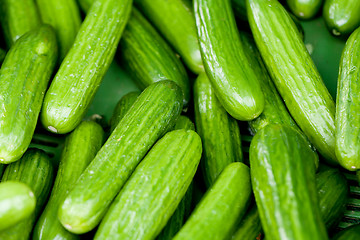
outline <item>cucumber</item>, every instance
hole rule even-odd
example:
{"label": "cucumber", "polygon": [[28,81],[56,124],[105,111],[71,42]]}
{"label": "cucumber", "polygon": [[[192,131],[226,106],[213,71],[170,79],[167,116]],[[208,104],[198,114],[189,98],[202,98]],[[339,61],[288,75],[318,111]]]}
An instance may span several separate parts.
{"label": "cucumber", "polygon": [[311,148],[307,140],[300,132],[289,126],[277,124],[269,124],[258,132],[252,140],[249,153],[252,185],[262,225],[265,235],[269,239],[295,239],[299,240],[304,239],[328,239],[325,225],[321,218],[315,183],[315,166],[314,162],[318,161],[318,156]]}
{"label": "cucumber", "polygon": [[78,0],[78,2],[82,10],[86,13],[88,12],[91,6],[95,0]]}
{"label": "cucumber", "polygon": [[186,116],[181,115],[177,120],[174,126],[173,130],[183,129],[187,130],[191,130],[195,131],[195,126],[193,122]]}
{"label": "cucumber", "polygon": [[94,240],[101,239],[154,239],[159,233],[175,210],[190,184],[194,176],[201,157],[202,148],[200,137],[193,130],[182,130],[170,131],[161,139],[157,142],[136,169],[112,204],[97,230]]}
{"label": "cucumber", "polygon": [[36,0],[39,11],[43,22],[48,24],[52,26],[55,30],[57,37],[59,45],[59,58],[60,62],[63,60],[69,50],[72,46],[81,24],[81,20],[80,13],[76,0]]}
{"label": "cucumber", "polygon": [[333,35],[338,36],[351,34],[360,24],[360,14],[359,16],[360,8],[360,2],[357,0],[325,0],[322,14],[326,24],[329,30]]}
{"label": "cucumber", "polygon": [[95,1],[80,28],[73,45],[64,59],[49,88],[45,96],[44,102],[41,114],[41,122],[49,131],[61,134],[70,132],[79,124],[86,113],[89,106],[109,66],[113,59],[119,40],[129,17],[132,4],[132,0],[98,0]]}
{"label": "cucumber", "polygon": [[182,109],[182,102],[183,96],[180,87],[175,82],[164,80],[151,85],[143,91],[134,104],[119,123],[94,159],[81,175],[74,188],[70,192],[64,202],[60,205],[58,216],[60,221],[66,229],[74,233],[84,233],[93,229],[100,221],[111,203],[138,164],[158,138],[165,134],[168,129],[174,125]]}
{"label": "cucumber", "polygon": [[360,170],[359,170],[356,172],[357,180],[360,186]]}
{"label": "cucumber", "polygon": [[66,138],[63,151],[61,157],[58,171],[52,192],[46,206],[37,222],[33,232],[32,239],[36,240],[59,239],[79,239],[79,237],[65,230],[57,218],[57,214],[59,206],[65,198],[67,194],[74,185],[80,175],[88,165],[102,145],[104,137],[104,132],[101,127],[101,126],[94,122],[88,121],[84,121]]}
{"label": "cucumber", "polygon": [[187,0],[135,0],[134,3],[167,40],[179,54],[189,69],[193,72],[197,74],[201,73],[204,69],[201,56],[197,34],[196,26],[192,7]]}
{"label": "cucumber", "polygon": [[351,34],[347,41],[342,53],[339,70],[336,106],[335,129],[336,146],[335,151],[337,158],[341,166],[348,170],[353,171],[360,169],[360,127],[358,124],[360,120],[357,114],[360,108],[360,95],[358,87],[360,87],[360,72],[358,68],[360,67],[360,58],[358,54],[360,51],[360,28],[359,28]]}
{"label": "cucumber", "polygon": [[283,99],[291,115],[298,125],[320,153],[328,162],[334,165],[338,165],[335,155],[335,104],[331,96],[323,82],[302,40],[299,35],[294,23],[285,9],[277,0],[247,0],[247,7],[250,26],[257,46],[273,81],[276,87]]}
{"label": "cucumber", "polygon": [[115,129],[117,125],[125,115],[127,112],[131,107],[136,100],[140,93],[139,91],[133,91],[135,92],[131,92],[125,95],[120,99],[115,107],[113,114],[110,120],[110,128],[111,128],[110,132],[111,132]]}
{"label": "cucumber", "polygon": [[310,19],[316,16],[322,6],[323,2],[323,0],[286,0],[287,4],[292,12],[295,16],[301,19],[306,20]]}
{"label": "cucumber", "polygon": [[36,4],[33,0],[2,0],[0,3],[0,22],[2,26],[3,31],[5,40],[9,48],[15,43],[17,39],[27,32],[40,26],[41,25],[41,21]]}
{"label": "cucumber", "polygon": [[29,239],[36,220],[41,212],[51,190],[54,176],[54,170],[50,159],[43,150],[36,149],[29,149],[20,160],[7,166],[1,181],[16,181],[23,182],[31,188],[36,198],[36,205],[35,210],[32,215],[18,223],[18,224],[0,233],[0,239],[13,240],[25,240]]}
{"label": "cucumber", "polygon": [[232,0],[232,6],[234,13],[234,15],[240,19],[241,20],[246,22],[248,21],[247,19],[246,4],[246,0]]}
{"label": "cucumber", "polygon": [[261,239],[262,233],[262,228],[258,210],[255,204],[248,212],[247,212],[237,229],[237,230],[233,235],[231,239],[234,240],[250,240]]}
{"label": "cucumber", "polygon": [[251,191],[250,174],[249,168],[243,163],[236,162],[230,164],[225,168],[211,188],[207,192],[201,201],[197,206],[183,227],[173,239],[175,240],[184,239],[190,239],[194,240],[201,239],[228,239],[231,235],[237,223],[243,217],[250,202]]}
{"label": "cucumber", "polygon": [[263,110],[264,106],[264,97],[259,84],[258,76],[252,68],[246,56],[246,51],[240,38],[233,13],[231,7],[230,0],[221,1],[219,0],[195,0],[194,3],[195,14],[201,51],[205,69],[219,101],[229,114],[237,120],[248,121],[253,119],[259,116]]}
{"label": "cucumber", "polygon": [[252,37],[248,34],[244,32],[240,32],[240,37],[248,54],[248,60],[255,71],[258,74],[262,92],[263,92],[265,98],[265,102],[264,109],[260,116],[257,118],[248,122],[251,132],[254,135],[260,130],[267,125],[271,123],[277,123],[286,124],[295,128],[298,128],[295,122],[290,115],[282,99],[276,89],[269,74],[266,69],[259,52]]}
{"label": "cucumber", "polygon": [[1,65],[1,64],[5,58],[6,54],[5,50],[4,50],[0,48],[0,67]]}
{"label": "cucumber", "polygon": [[195,122],[197,131],[202,139],[203,147],[203,158],[201,164],[205,182],[208,187],[212,185],[218,176],[227,165],[233,162],[239,161],[241,162],[243,157],[241,149],[241,142],[239,126],[236,120],[229,115],[218,100],[207,76],[206,73],[201,73],[196,80],[194,84],[194,100]]}
{"label": "cucumber", "polygon": [[4,230],[7,231],[7,228],[14,226],[22,220],[28,218],[34,211],[36,203],[36,199],[33,192],[31,190],[26,184],[19,182],[11,181],[0,183],[0,231]]}
{"label": "cucumber", "polygon": [[345,229],[337,234],[333,239],[334,240],[356,240],[360,239],[360,224],[358,224]]}
{"label": "cucumber", "polygon": [[30,143],[36,126],[44,95],[57,58],[57,49],[55,33],[51,27],[47,25],[44,25],[23,35],[12,47],[7,54],[0,70],[0,97],[1,101],[0,110],[0,146],[0,162],[6,164],[16,161],[24,154]]}

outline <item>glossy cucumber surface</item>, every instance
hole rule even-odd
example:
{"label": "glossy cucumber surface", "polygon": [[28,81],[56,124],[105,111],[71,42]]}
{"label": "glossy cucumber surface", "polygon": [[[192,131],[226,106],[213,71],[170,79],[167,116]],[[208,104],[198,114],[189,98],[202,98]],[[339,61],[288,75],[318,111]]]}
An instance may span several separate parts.
{"label": "glossy cucumber surface", "polygon": [[337,235],[332,239],[334,240],[356,240],[360,239],[360,225],[355,225],[353,226],[348,228],[342,231]]}
{"label": "glossy cucumber surface", "polygon": [[323,0],[286,0],[287,4],[294,15],[299,18],[305,20],[313,18],[319,11],[322,6]]}

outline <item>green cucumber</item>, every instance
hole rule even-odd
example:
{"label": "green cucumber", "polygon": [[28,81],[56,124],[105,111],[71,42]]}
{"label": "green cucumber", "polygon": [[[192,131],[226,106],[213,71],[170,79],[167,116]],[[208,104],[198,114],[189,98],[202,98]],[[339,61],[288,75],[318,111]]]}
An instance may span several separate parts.
{"label": "green cucumber", "polygon": [[219,176],[214,184],[207,192],[201,201],[197,206],[183,227],[173,239],[175,240],[184,239],[200,240],[201,239],[228,239],[234,230],[237,222],[239,222],[244,215],[250,202],[251,193],[250,172],[248,167],[242,163],[236,162],[228,165]]}
{"label": "green cucumber", "polygon": [[191,130],[195,131],[195,126],[193,122],[186,116],[180,115],[174,126],[173,130],[183,129],[187,130]]}
{"label": "green cucumber", "polygon": [[59,58],[60,62],[63,60],[69,50],[72,46],[81,24],[81,19],[79,9],[76,0],[36,0],[39,11],[43,22],[48,24],[52,26],[55,30],[57,37],[59,45]]}
{"label": "green cucumber", "polygon": [[36,240],[59,239],[79,239],[79,237],[65,230],[57,218],[57,214],[59,206],[64,200],[67,194],[74,185],[78,178],[94,157],[102,145],[104,137],[104,132],[99,124],[89,121],[84,121],[66,138],[63,151],[61,157],[58,171],[51,194],[46,206],[37,222],[34,230],[32,239]]}
{"label": "green cucumber", "polygon": [[139,11],[133,8],[131,16],[125,29],[119,46],[119,52],[121,60],[121,65],[125,67],[139,87],[140,89],[144,89],[152,83],[167,79],[175,81],[182,89],[184,94],[184,106],[186,107],[188,104],[190,96],[190,85],[187,73],[182,63],[167,43],[162,38],[146,19],[143,17]]}
{"label": "green cucumber", "polygon": [[201,73],[196,80],[194,84],[194,100],[195,122],[197,131],[202,139],[203,147],[203,158],[201,164],[205,182],[208,187],[212,185],[218,176],[227,165],[233,162],[239,161],[241,162],[243,157],[241,149],[241,142],[239,126],[236,120],[229,115],[218,100],[206,73]]}
{"label": "green cucumber", "polygon": [[262,235],[262,228],[258,210],[256,206],[256,205],[250,209],[244,217],[237,229],[237,230],[232,237],[232,240],[252,240],[259,239]]}
{"label": "green cucumber", "polygon": [[7,45],[9,48],[15,43],[17,39],[27,32],[40,26],[41,25],[41,21],[36,4],[33,0],[2,0],[0,3],[0,20]]}
{"label": "green cucumber", "polygon": [[185,63],[191,71],[197,74],[201,73],[204,69],[201,56],[197,34],[195,21],[192,7],[188,4],[187,0],[133,0],[136,5],[150,21],[168,41],[183,59]]}
{"label": "green cucumber", "polygon": [[232,0],[232,6],[234,13],[234,15],[240,19],[241,20],[246,22],[248,21],[247,19],[246,4],[246,0]]}
{"label": "green cucumber", "polygon": [[168,129],[174,125],[182,109],[182,101],[183,97],[181,89],[176,83],[172,81],[164,80],[151,85],[142,92],[134,104],[119,123],[94,159],[81,175],[74,188],[60,206],[58,215],[59,219],[65,228],[70,231],[76,233],[84,233],[89,231],[95,227],[101,220],[112,201],[116,196],[135,168],[158,138],[165,134]]}
{"label": "green cucumber", "polygon": [[360,120],[358,117],[358,113],[360,109],[360,95],[359,91],[360,87],[360,58],[358,54],[360,51],[360,28],[359,28],[351,34],[347,41],[342,53],[339,70],[337,94],[336,105],[335,130],[336,145],[335,152],[338,160],[341,165],[348,170],[353,171],[360,169],[360,127],[358,124]]}
{"label": "green cucumber", "polygon": [[4,50],[0,48],[0,67],[2,63],[5,58],[6,54],[5,50]]}
{"label": "green cucumber", "polygon": [[41,119],[42,123],[49,131],[61,134],[70,132],[79,124],[86,113],[89,106],[101,82],[113,59],[120,38],[131,12],[132,0],[96,0],[90,10],[80,28],[73,45],[63,61],[50,86],[45,96],[44,102],[41,114]]}
{"label": "green cucumber", "polygon": [[360,170],[359,170],[356,172],[357,180],[360,186]]}
{"label": "green cucumber", "polygon": [[360,239],[360,224],[358,224],[345,229],[338,233],[333,239],[334,240],[356,240]]}
{"label": "green cucumber", "polygon": [[1,181],[18,181],[27,184],[32,190],[36,198],[36,205],[34,213],[14,226],[0,233],[0,239],[15,240],[24,240],[29,239],[36,220],[41,212],[51,190],[53,182],[54,170],[50,159],[46,153],[38,149],[29,149],[20,160],[7,166]]}
{"label": "green cucumber", "polygon": [[332,34],[336,36],[345,35],[351,34],[360,24],[360,1],[356,0],[325,0],[322,14],[326,24],[329,30]]}
{"label": "green cucumber", "polygon": [[78,0],[78,2],[82,10],[86,13],[88,12],[91,6],[94,2],[96,0]]}
{"label": "green cucumber", "polygon": [[194,3],[195,14],[201,51],[205,69],[219,101],[229,114],[237,120],[248,121],[253,119],[259,116],[263,110],[264,106],[264,97],[259,84],[258,76],[252,68],[246,56],[246,51],[240,38],[229,0],[222,1],[218,0],[195,0]]}
{"label": "green cucumber", "polygon": [[131,92],[125,95],[120,99],[115,107],[113,114],[110,120],[110,128],[111,128],[110,132],[111,132],[115,129],[117,125],[125,115],[134,103],[140,94],[139,90],[134,92]]}
{"label": "green cucumber", "polygon": [[311,148],[306,138],[298,131],[290,126],[277,124],[269,124],[258,132],[252,140],[250,147],[250,164],[252,185],[262,225],[265,235],[269,239],[305,239],[327,239],[327,234],[324,222],[322,221],[320,211],[315,182],[315,166],[314,162],[318,161],[318,156]]}
{"label": "green cucumber", "polygon": [[250,64],[259,76],[259,80],[261,84],[261,88],[265,98],[265,102],[264,109],[260,116],[257,118],[248,122],[251,132],[253,135],[261,129],[267,125],[271,123],[277,123],[286,124],[293,127],[298,128],[295,122],[290,115],[282,99],[276,89],[269,74],[266,69],[259,52],[256,46],[254,41],[250,35],[244,32],[240,32],[240,37],[244,43],[244,47],[247,51]]}
{"label": "green cucumber", "polygon": [[273,81],[294,120],[317,149],[328,162],[332,164],[338,164],[335,155],[335,104],[331,96],[323,82],[318,71],[298,33],[295,25],[288,13],[280,3],[276,0],[247,0],[247,7],[250,26],[257,46]]}
{"label": "green cucumber", "polygon": [[18,223],[32,215],[35,209],[36,202],[36,198],[34,194],[29,187],[25,184],[20,182],[13,181],[9,181],[0,183],[0,233],[5,232],[9,229],[8,228],[16,226]]}
{"label": "green cucumber", "polygon": [[8,52],[0,70],[0,97],[1,101],[0,108],[0,162],[7,164],[16,161],[24,154],[30,143],[36,126],[38,117],[46,89],[57,59],[57,49],[55,33],[51,27],[47,25],[42,26],[29,32],[18,39]]}
{"label": "green cucumber", "polygon": [[201,140],[197,133],[191,130],[186,130],[182,129],[169,132],[157,142],[135,170],[125,185],[108,210],[97,231],[94,239],[130,239],[154,239],[159,233],[174,212],[189,186],[194,176],[200,161],[202,151]]}
{"label": "green cucumber", "polygon": [[292,12],[295,16],[301,19],[307,20],[313,18],[319,11],[322,6],[323,0],[286,0],[287,4]]}

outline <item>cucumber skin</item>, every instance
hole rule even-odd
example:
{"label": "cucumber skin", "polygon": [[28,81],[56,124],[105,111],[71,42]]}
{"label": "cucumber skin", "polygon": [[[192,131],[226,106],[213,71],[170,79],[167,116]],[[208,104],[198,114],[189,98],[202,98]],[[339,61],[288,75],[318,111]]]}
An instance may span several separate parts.
{"label": "cucumber skin", "polygon": [[94,122],[88,121],[83,121],[66,139],[61,157],[57,175],[54,184],[51,194],[46,206],[37,222],[33,232],[32,239],[36,240],[59,239],[78,239],[80,237],[65,230],[57,218],[58,207],[65,198],[67,194],[74,185],[81,174],[95,156],[97,152],[102,146],[104,138],[104,132],[100,125]]}
{"label": "cucumber skin", "polygon": [[119,41],[124,28],[130,15],[130,11],[132,6],[132,0],[98,0],[95,1],[80,28],[73,45],[64,59],[49,88],[45,96],[44,102],[41,114],[41,122],[49,131],[61,134],[70,132],[79,124],[86,113],[89,106],[103,78],[113,59]]}
{"label": "cucumber skin", "polygon": [[32,0],[2,0],[0,4],[0,22],[2,26],[3,31],[5,40],[9,48],[24,34],[31,30],[35,29],[41,25],[41,20],[35,2]]}
{"label": "cucumber skin", "polygon": [[175,124],[172,130],[176,130],[180,129],[191,130],[195,131],[195,126],[193,122],[186,116],[182,115],[180,115]]}
{"label": "cucumber skin", "polygon": [[182,89],[184,94],[184,107],[187,107],[190,97],[190,85],[187,73],[182,63],[171,48],[152,26],[141,14],[137,9],[133,8],[132,13],[122,36],[119,47],[119,52],[121,60],[121,65],[125,67],[139,87],[142,91],[144,89],[152,83],[166,79],[175,81]]}
{"label": "cucumber skin", "polygon": [[205,182],[208,187],[212,185],[218,176],[227,165],[237,161],[241,162],[243,158],[241,147],[241,141],[240,132],[237,121],[229,115],[218,100],[206,73],[201,73],[196,80],[194,84],[194,105],[196,129],[202,140],[203,146],[203,158],[201,164]]}
{"label": "cucumber skin", "polygon": [[39,10],[42,21],[52,26],[56,33],[58,41],[59,47],[59,61],[61,62],[64,58],[71,47],[77,34],[80,27],[82,21],[80,16],[80,12],[76,0],[36,0],[37,5]]}
{"label": "cucumber skin", "polygon": [[[271,124],[259,131],[254,137],[250,145],[250,164],[252,185],[264,232],[268,239],[328,239],[325,226],[321,218],[315,183],[315,163],[318,156],[311,148],[305,137],[298,131],[291,127],[285,125],[275,124]],[[289,210],[287,206],[292,206]]]}
{"label": "cucumber skin", "polygon": [[360,2],[357,0],[345,0],[347,1],[339,0],[325,0],[322,14],[326,24],[329,30],[333,35],[338,36],[345,36],[351,34],[360,24],[360,17],[359,13],[360,9]]}
{"label": "cucumber skin", "polygon": [[184,62],[193,73],[198,74],[204,71],[204,68],[201,55],[197,33],[193,10],[186,0],[173,0],[169,1],[165,0],[135,0],[134,2],[138,9],[142,11],[143,13],[167,40],[179,54],[183,59]]}
{"label": "cucumber skin", "polygon": [[292,12],[295,16],[301,19],[306,20],[313,18],[319,11],[322,6],[323,0],[286,0],[287,4]]}
{"label": "cucumber skin", "polygon": [[241,41],[231,7],[230,0],[221,1],[217,0],[194,0],[195,15],[201,52],[205,69],[219,101],[229,114],[237,120],[246,121],[252,120],[260,115],[264,107],[264,97],[261,90],[257,75],[251,67],[246,57],[246,51]]}
{"label": "cucumber skin", "polygon": [[76,233],[84,233],[89,231],[97,225],[105,213],[108,207],[130,175],[141,160],[157,139],[167,132],[168,129],[174,125],[182,109],[182,101],[183,97],[181,89],[172,81],[161,81],[151,85],[145,89],[112,133],[104,145],[100,150],[94,159],[81,175],[75,186],[59,209],[58,215],[59,219],[65,228],[70,231]]}
{"label": "cucumber skin", "polygon": [[358,55],[360,51],[360,28],[359,28],[351,34],[347,41],[342,53],[339,70],[336,106],[335,128],[336,130],[336,145],[335,152],[338,160],[341,166],[350,171],[360,170],[360,129],[358,126],[359,119],[358,114],[360,107],[360,96],[359,92],[360,80],[360,73],[359,69],[360,65],[360,59]]}
{"label": "cucumber skin", "polygon": [[38,117],[42,104],[45,92],[57,59],[57,47],[55,33],[49,25],[44,25],[39,28],[33,30],[23,35],[12,47],[7,54],[0,70],[0,98],[2,102],[0,109],[1,114],[0,117],[0,162],[6,164],[16,161],[24,154],[30,143],[36,126]]}
{"label": "cucumber skin", "polygon": [[358,240],[360,237],[360,225],[358,224],[345,229],[346,230],[343,230],[332,239],[334,240]]}
{"label": "cucumber skin", "polygon": [[78,0],[78,3],[83,11],[86,13],[88,12],[91,6],[95,0]]}
{"label": "cucumber skin", "polygon": [[214,184],[207,192],[195,209],[183,227],[173,239],[175,240],[184,239],[191,239],[195,240],[199,239],[228,239],[234,230],[235,230],[236,224],[243,217],[250,202],[251,193],[250,172],[248,167],[242,163],[236,162],[228,165],[219,176]]}
{"label": "cucumber skin", "polygon": [[329,164],[338,165],[335,154],[335,104],[331,96],[323,82],[302,40],[299,35],[295,25],[287,12],[279,2],[275,0],[248,0],[247,3],[248,16],[251,29],[257,46],[266,65],[270,75],[294,120]]}
{"label": "cucumber skin", "polygon": [[158,141],[138,166],[110,207],[107,213],[101,223],[93,240],[102,239],[140,239],[147,240],[154,239],[159,233],[174,212],[189,186],[194,176],[200,161],[202,149],[200,137],[193,130],[181,130],[170,131],[163,138]]}
{"label": "cucumber skin", "polygon": [[261,239],[262,233],[263,232],[259,215],[256,205],[254,205],[247,213],[242,220],[240,225],[237,230],[233,235],[231,239],[234,240],[246,240],[244,239],[250,240]]}
{"label": "cucumber skin", "polygon": [[29,149],[20,160],[7,166],[1,181],[18,181],[26,184],[31,188],[36,198],[36,205],[35,210],[32,215],[20,222],[16,225],[0,233],[0,239],[13,240],[25,240],[29,239],[36,220],[43,209],[43,207],[47,200],[53,184],[54,174],[54,170],[50,159],[43,150],[36,149]]}
{"label": "cucumber skin", "polygon": [[5,58],[6,54],[5,50],[4,50],[0,48],[0,68],[3,61]]}

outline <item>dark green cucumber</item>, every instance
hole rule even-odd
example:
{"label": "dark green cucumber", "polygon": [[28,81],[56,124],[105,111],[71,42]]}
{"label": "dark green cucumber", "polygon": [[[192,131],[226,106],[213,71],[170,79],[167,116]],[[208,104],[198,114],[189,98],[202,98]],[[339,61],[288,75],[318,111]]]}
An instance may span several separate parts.
{"label": "dark green cucumber", "polygon": [[193,122],[186,116],[181,115],[177,120],[173,128],[173,130],[183,129],[187,130],[191,130],[195,131],[195,126]]}
{"label": "dark green cucumber", "polygon": [[360,117],[358,113],[360,109],[360,69],[360,28],[359,28],[351,34],[347,41],[342,53],[339,70],[336,105],[336,115],[335,119],[336,131],[336,145],[335,152],[338,160],[341,165],[348,170],[353,171],[360,169],[360,127],[359,125]]}
{"label": "dark green cucumber", "polygon": [[322,6],[323,0],[286,0],[287,4],[294,15],[299,18],[305,20],[313,18],[319,11]]}
{"label": "dark green cucumber", "polygon": [[356,174],[359,185],[360,185],[360,170],[358,170]]}
{"label": "dark green cucumber", "polygon": [[196,80],[194,84],[194,100],[195,122],[197,131],[202,139],[203,147],[203,158],[201,163],[206,185],[211,186],[215,181],[218,176],[227,165],[233,162],[242,161],[241,140],[239,127],[237,121],[229,115],[218,100],[207,76],[206,73],[201,73]]}
{"label": "dark green cucumber", "polygon": [[187,107],[190,96],[190,85],[187,73],[181,61],[175,54],[169,45],[162,38],[146,19],[143,17],[139,11],[133,8],[131,16],[125,29],[119,46],[119,52],[122,64],[128,71],[141,90],[144,89],[152,83],[166,79],[175,81],[182,89],[184,94],[184,106]]}
{"label": "dark green cucumber", "polygon": [[111,132],[115,129],[117,125],[125,115],[134,103],[139,95],[140,95],[140,92],[136,91],[135,92],[131,92],[125,95],[120,99],[115,107],[113,114],[110,120],[110,128],[111,128],[110,132]]}
{"label": "dark green cucumber", "polygon": [[201,56],[197,34],[195,21],[192,7],[188,4],[187,0],[134,0],[136,5],[168,41],[183,59],[185,63],[191,71],[197,74],[201,73],[204,69]]}
{"label": "dark green cucumber", "polygon": [[234,15],[243,21],[247,21],[246,1],[247,0],[232,0],[232,6],[234,13]]}
{"label": "dark green cucumber", "polygon": [[76,0],[36,0],[39,11],[43,22],[48,24],[53,27],[56,33],[59,45],[59,58],[60,62],[63,60],[69,50],[72,46],[81,24],[81,19],[79,9]]}
{"label": "dark green cucumber", "polygon": [[360,1],[356,0],[325,0],[322,14],[326,24],[329,30],[332,34],[336,36],[345,35],[351,34],[360,24]]}
{"label": "dark green cucumber", "polygon": [[183,227],[174,238],[174,240],[185,239],[199,240],[202,239],[228,239],[234,230],[237,222],[239,222],[244,215],[250,202],[251,191],[250,174],[249,168],[243,163],[236,162],[228,165],[219,176],[215,183],[207,192],[201,201],[191,215]]}
{"label": "dark green cucumber", "polygon": [[46,206],[38,220],[34,230],[32,239],[37,240],[60,239],[79,239],[78,236],[67,231],[61,224],[57,218],[57,215],[59,206],[64,200],[66,196],[84,170],[95,156],[97,152],[103,144],[104,132],[99,124],[89,121],[84,121],[66,138],[64,148],[61,157],[58,171],[51,194]]}
{"label": "dark green cucumber", "polygon": [[205,69],[219,101],[229,114],[237,120],[248,121],[253,119],[259,116],[263,110],[264,106],[264,97],[259,84],[258,76],[252,68],[246,56],[246,51],[240,38],[233,13],[231,7],[230,0],[221,1],[219,0],[195,0],[194,5],[196,21],[203,61]]}
{"label": "dark green cucumber", "polygon": [[36,203],[36,198],[34,194],[31,190],[26,184],[20,182],[12,181],[0,183],[0,234],[4,229],[5,233],[9,228],[16,226],[16,224],[29,217],[34,212]]}
{"label": "dark green cucumber", "polygon": [[277,123],[286,124],[293,127],[298,128],[295,122],[290,115],[282,99],[276,89],[272,81],[261,58],[260,54],[256,46],[254,41],[250,35],[244,32],[240,32],[240,37],[244,44],[245,49],[248,54],[248,61],[259,77],[261,88],[265,98],[265,103],[263,111],[259,117],[249,122],[250,130],[254,134],[267,125],[271,123]]}
{"label": "dark green cucumber", "polygon": [[0,50],[0,67],[1,65],[1,64],[5,58],[6,54],[5,50],[1,49]]}
{"label": "dark green cucumber", "polygon": [[191,130],[184,130],[182,129],[169,132],[157,142],[135,170],[123,188],[110,207],[99,227],[94,238],[96,240],[106,239],[110,240],[123,239],[154,239],[165,225],[169,218],[171,217],[188,188],[194,176],[200,161],[202,151],[201,140],[197,133]]}
{"label": "dark green cucumber", "polygon": [[269,124],[258,132],[252,140],[250,147],[250,167],[251,171],[252,185],[262,225],[265,235],[269,239],[295,239],[299,240],[304,239],[327,239],[327,235],[325,225],[321,218],[320,209],[316,191],[315,178],[315,166],[314,162],[318,161],[318,156],[311,148],[306,138],[300,132],[289,126],[277,124]]}
{"label": "dark green cucumber", "polygon": [[348,228],[338,233],[333,239],[334,240],[359,240],[360,238],[360,223],[359,225],[355,225]]}
{"label": "dark green cucumber", "polygon": [[250,26],[256,43],[269,72],[292,117],[305,134],[327,161],[332,164],[337,164],[335,153],[335,104],[331,96],[323,82],[302,40],[299,35],[295,25],[288,13],[280,3],[276,0],[247,0],[247,7]]}
{"label": "dark green cucumber", "polygon": [[43,124],[49,131],[62,134],[70,132],[79,124],[86,113],[89,106],[109,66],[113,59],[119,41],[124,28],[130,15],[132,0],[96,0],[86,17],[80,28],[73,45],[63,61],[50,86],[45,96],[44,102],[41,114],[41,120]]}
{"label": "dark green cucumber", "polygon": [[182,101],[183,97],[181,89],[174,81],[161,81],[151,85],[142,92],[134,104],[119,123],[94,159],[81,175],[74,188],[69,194],[64,202],[60,207],[58,215],[59,219],[65,228],[74,233],[84,233],[89,231],[95,227],[100,221],[111,203],[138,164],[158,138],[165,134],[168,129],[174,125],[182,109]]}
{"label": "dark green cucumber", "polygon": [[6,42],[9,48],[15,43],[17,39],[27,32],[40,26],[41,25],[41,21],[36,4],[33,0],[2,0],[0,3],[0,22],[2,26],[3,31]]}
{"label": "dark green cucumber", "polygon": [[38,117],[42,104],[45,92],[57,59],[57,49],[55,33],[49,25],[44,25],[39,28],[33,30],[23,35],[12,47],[7,54],[0,70],[0,98],[1,102],[0,107],[0,162],[7,164],[17,160],[24,154],[30,143],[36,126]]}
{"label": "dark green cucumber", "polygon": [[253,240],[260,239],[260,238],[262,234],[262,228],[258,210],[255,204],[248,212],[247,212],[236,231],[232,237],[232,240]]}
{"label": "dark green cucumber", "polygon": [[0,239],[15,240],[24,240],[29,239],[36,220],[41,212],[51,190],[54,176],[54,170],[50,159],[46,153],[41,150],[35,149],[29,149],[20,160],[7,166],[1,181],[18,181],[27,184],[32,190],[36,198],[36,205],[34,213],[14,226],[0,233]]}

